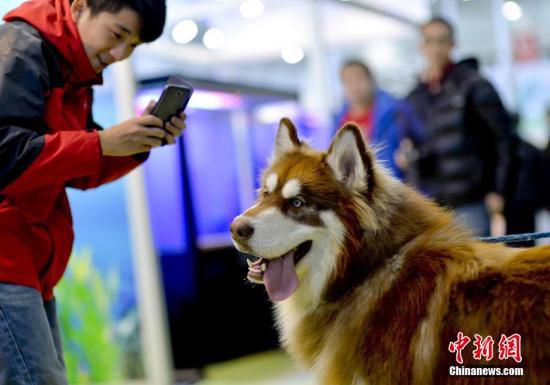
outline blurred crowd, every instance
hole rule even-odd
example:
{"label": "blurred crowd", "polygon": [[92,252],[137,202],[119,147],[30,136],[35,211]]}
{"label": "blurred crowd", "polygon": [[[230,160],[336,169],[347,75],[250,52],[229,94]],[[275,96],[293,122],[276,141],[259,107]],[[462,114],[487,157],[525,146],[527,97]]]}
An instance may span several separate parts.
{"label": "blurred crowd", "polygon": [[[377,149],[377,156],[393,173],[442,205],[454,209],[459,220],[469,226],[476,235],[483,236],[534,232],[536,211],[550,208],[550,143],[542,150],[521,139],[517,133],[518,116],[505,108],[496,89],[480,72],[478,62],[474,57],[454,62],[451,55],[455,42],[454,28],[446,19],[436,17],[421,26],[422,41],[420,49],[428,65],[404,101],[397,99],[379,87],[367,63],[353,59],[344,63],[340,72],[346,103],[335,119],[335,128],[351,120],[359,125],[369,143]],[[545,119],[550,138],[550,105]],[[531,246],[527,241],[516,246]]]}

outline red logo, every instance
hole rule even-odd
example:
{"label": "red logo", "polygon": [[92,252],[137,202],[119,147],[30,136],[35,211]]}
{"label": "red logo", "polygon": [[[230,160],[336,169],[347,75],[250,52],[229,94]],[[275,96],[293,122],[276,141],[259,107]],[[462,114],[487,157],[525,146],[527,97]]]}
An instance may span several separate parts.
{"label": "red logo", "polygon": [[516,333],[508,337],[502,334],[499,343],[499,359],[504,360],[512,358],[518,363],[522,361],[521,350],[521,336]]}
{"label": "red logo", "polygon": [[[498,346],[498,360],[504,360],[513,359],[518,363],[522,361],[521,348],[521,336],[516,333],[508,337],[502,334]],[[492,360],[494,356],[494,345],[495,341],[491,335],[484,338],[480,334],[475,334],[473,343],[474,349],[472,353],[475,360],[482,360],[484,357],[487,362]],[[463,365],[463,357],[462,352],[471,341],[471,337],[465,336],[462,332],[458,332],[456,341],[449,343],[448,352],[456,354],[456,362]]]}
{"label": "red logo", "polygon": [[462,350],[466,347],[471,340],[468,336],[464,336],[462,332],[459,332],[457,336],[457,341],[453,342],[450,342],[448,350],[452,353],[456,353],[456,359],[457,363],[462,364],[463,364]]}
{"label": "red logo", "polygon": [[491,361],[493,357],[493,349],[494,341],[492,337],[488,336],[484,339],[479,335],[475,333],[475,337],[474,346],[477,348],[473,352],[473,356],[475,360],[481,360],[484,356],[487,361]]}

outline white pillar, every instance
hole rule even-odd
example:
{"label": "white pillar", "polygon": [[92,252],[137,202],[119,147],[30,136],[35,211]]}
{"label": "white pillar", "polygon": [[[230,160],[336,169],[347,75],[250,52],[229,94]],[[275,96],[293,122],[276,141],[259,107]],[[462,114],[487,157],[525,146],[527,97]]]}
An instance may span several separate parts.
{"label": "white pillar", "polygon": [[499,82],[499,88],[502,92],[503,99],[508,107],[514,110],[517,109],[517,103],[515,91],[515,84],[513,50],[512,36],[509,21],[503,16],[502,11],[503,0],[492,0],[492,22],[494,30],[495,42],[495,53],[496,51],[495,62],[499,76],[503,80]]}
{"label": "white pillar", "polygon": [[323,2],[316,0],[307,0],[307,11],[306,20],[309,26],[306,53],[307,66],[306,71],[305,82],[302,87],[300,98],[303,105],[320,120],[321,125],[326,130],[328,137],[332,126],[332,115],[334,107],[331,97],[330,82],[329,53],[324,33],[325,24],[322,16],[323,10],[321,9]]}
{"label": "white pillar", "polygon": [[[126,179],[127,207],[134,260],[134,269],[136,280],[136,293],[141,325],[141,341],[145,371],[148,385],[171,385],[173,381],[174,366],[172,359],[169,339],[167,329],[166,310],[158,260],[154,247],[148,209],[143,170],[137,167]],[[114,90],[119,122],[135,116],[134,103],[134,97],[136,90],[136,82],[131,61],[127,60],[113,66]]]}
{"label": "white pillar", "polygon": [[239,177],[239,186],[238,184],[239,196],[240,210],[244,211],[254,203],[256,197],[254,185],[254,179],[255,177],[253,167],[250,166],[253,164],[253,156],[251,149],[248,119],[246,111],[240,109],[230,113],[230,117],[234,149],[235,149],[237,170]]}

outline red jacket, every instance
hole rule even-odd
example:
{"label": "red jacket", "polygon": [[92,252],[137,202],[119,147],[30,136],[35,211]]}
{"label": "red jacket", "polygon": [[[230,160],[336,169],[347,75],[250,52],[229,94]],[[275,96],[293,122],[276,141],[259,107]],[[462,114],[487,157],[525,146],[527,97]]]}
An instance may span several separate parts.
{"label": "red jacket", "polygon": [[92,84],[100,84],[103,80],[93,69],[87,57],[76,26],[71,16],[69,0],[33,0],[25,3],[5,16],[6,23],[0,26],[0,282],[19,284],[39,289],[46,300],[53,296],[53,288],[63,275],[70,256],[74,237],[70,209],[65,190],[67,186],[85,189],[98,186],[124,175],[141,162],[131,157],[102,157],[97,128],[91,118]]}

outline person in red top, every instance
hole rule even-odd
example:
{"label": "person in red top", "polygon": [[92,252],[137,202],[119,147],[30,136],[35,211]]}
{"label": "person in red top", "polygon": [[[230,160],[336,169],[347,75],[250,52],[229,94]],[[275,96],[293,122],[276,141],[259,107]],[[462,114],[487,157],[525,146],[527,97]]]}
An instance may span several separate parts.
{"label": "person in red top", "polygon": [[375,100],[375,93],[376,89],[373,76],[369,66],[358,60],[348,60],[341,68],[341,78],[344,94],[347,101],[343,116],[341,117],[340,126],[350,121],[357,123],[362,130],[367,140],[372,142],[373,124],[373,108]]}
{"label": "person in red top", "polygon": [[0,26],[0,384],[45,384],[54,385],[67,384],[55,311],[53,289],[63,275],[72,249],[73,235],[71,213],[65,190],[66,186],[82,189],[93,188],[121,177],[144,161],[151,149],[161,145],[163,139],[172,145],[185,127],[185,116],[175,117],[167,124],[150,114],[152,105],[140,116],[121,123],[104,131],[92,119],[91,110],[93,99],[91,86],[102,82],[101,72],[110,64],[126,59],[142,42],[151,42],[161,35],[165,23],[166,9],[164,0],[31,0],[4,16],[6,23]]}
{"label": "person in red top", "polygon": [[362,61],[355,59],[347,60],[342,66],[340,74],[346,102],[336,118],[336,124],[338,128],[348,122],[355,122],[362,130],[365,137],[369,143],[377,148],[377,158],[383,162],[395,176],[400,177],[402,171],[395,165],[394,155],[399,145],[401,133],[405,130],[403,126],[405,121],[404,114],[404,106],[397,100],[378,86],[369,67]]}

